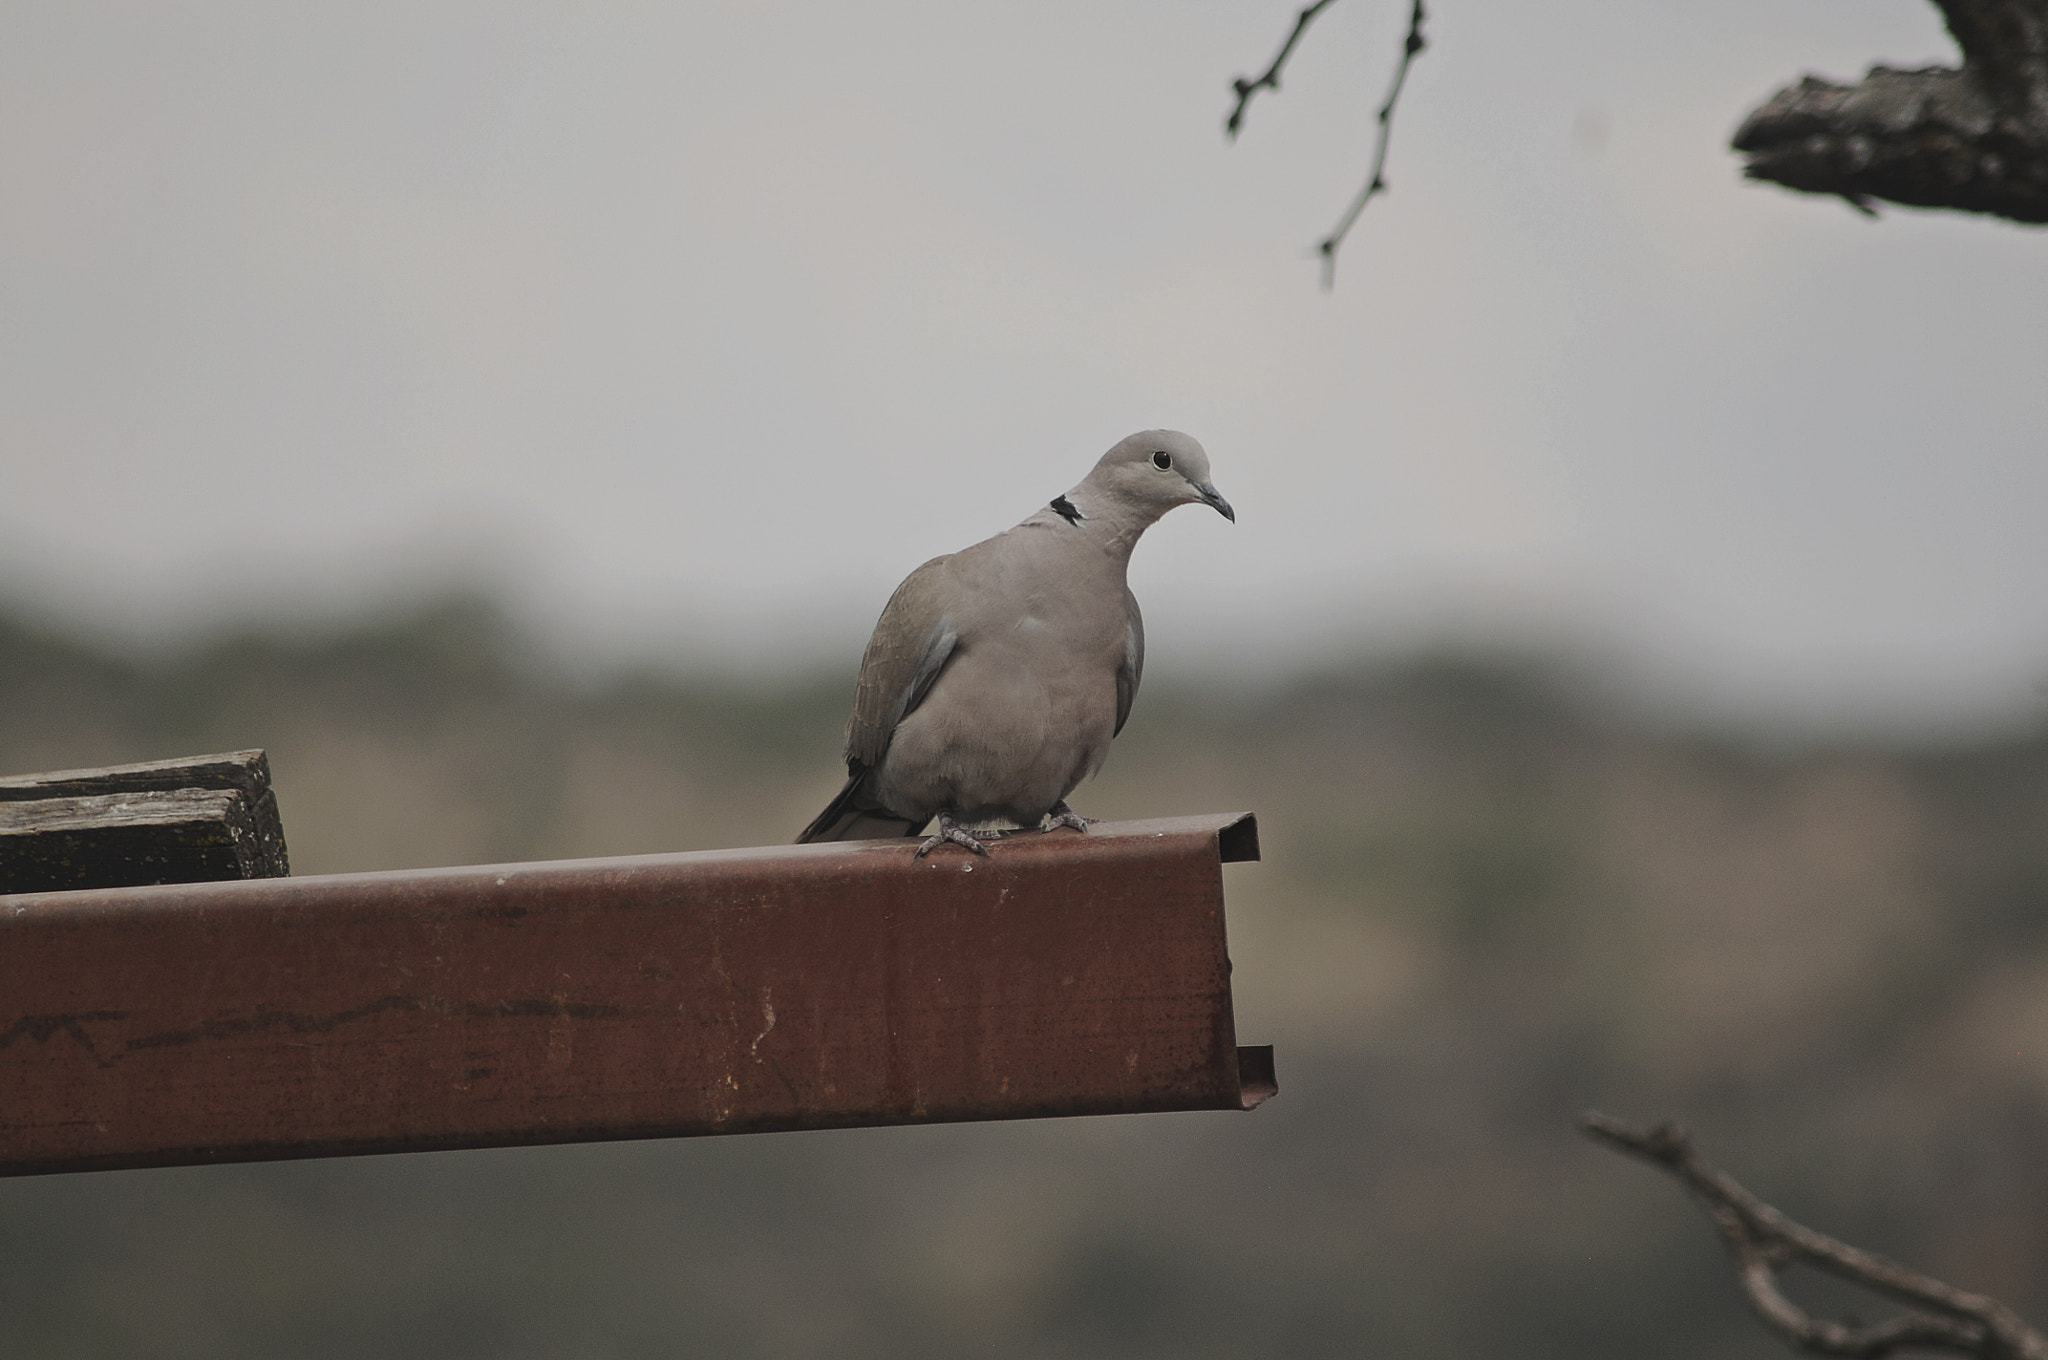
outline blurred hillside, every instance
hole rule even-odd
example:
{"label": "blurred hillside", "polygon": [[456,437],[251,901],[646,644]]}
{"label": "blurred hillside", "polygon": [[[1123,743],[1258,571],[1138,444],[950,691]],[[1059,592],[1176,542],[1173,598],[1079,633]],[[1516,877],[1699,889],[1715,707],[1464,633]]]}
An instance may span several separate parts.
{"label": "blurred hillside", "polygon": [[[1322,674],[1254,694],[1179,691],[1155,674],[1083,811],[1113,817],[1253,808],[1260,814],[1266,862],[1228,869],[1241,1036],[1277,1044],[1283,1095],[1253,1115],[1194,1115],[802,1134],[0,1181],[0,1355],[31,1357],[1322,1357],[1764,1357],[1780,1353],[1744,1313],[1707,1224],[1668,1184],[1579,1140],[1570,1121],[1583,1106],[1690,1122],[1708,1153],[1793,1214],[2048,1319],[2048,741],[2038,736],[1964,750],[1762,749],[1639,731],[1583,687],[1521,662],[1436,661]],[[851,673],[780,687],[641,674],[575,685],[536,662],[486,605],[461,601],[330,636],[241,635],[143,662],[0,619],[0,772],[23,772],[263,745],[270,751],[295,868],[304,873],[786,841],[832,792]]]}

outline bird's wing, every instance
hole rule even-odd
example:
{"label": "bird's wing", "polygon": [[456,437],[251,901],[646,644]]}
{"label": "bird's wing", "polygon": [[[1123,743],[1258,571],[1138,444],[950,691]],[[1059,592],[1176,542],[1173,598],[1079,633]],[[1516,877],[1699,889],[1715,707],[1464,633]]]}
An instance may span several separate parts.
{"label": "bird's wing", "polygon": [[1126,642],[1124,655],[1116,669],[1117,713],[1113,735],[1120,733],[1129,716],[1141,681],[1144,661],[1144,632],[1142,616],[1135,595],[1126,586],[1124,593],[1126,624]]}
{"label": "bird's wing", "polygon": [[862,659],[845,749],[849,768],[871,769],[882,761],[897,725],[922,702],[955,650],[959,637],[947,608],[950,583],[946,569],[948,557],[938,557],[918,568],[895,591],[882,613]]}

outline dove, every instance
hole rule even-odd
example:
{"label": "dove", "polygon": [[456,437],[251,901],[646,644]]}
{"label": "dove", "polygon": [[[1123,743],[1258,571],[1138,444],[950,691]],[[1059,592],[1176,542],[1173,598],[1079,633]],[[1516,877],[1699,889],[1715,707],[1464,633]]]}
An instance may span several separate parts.
{"label": "dove", "polygon": [[1142,614],[1126,582],[1130,555],[1143,532],[1177,505],[1206,504],[1234,523],[1235,511],[1212,484],[1208,457],[1199,442],[1181,432],[1150,429],[1117,442],[1082,481],[1008,531],[918,567],[889,598],[862,658],[844,752],[848,776],[841,791],[797,839],[801,843],[920,835],[935,816],[939,831],[918,846],[918,858],[949,842],[984,856],[988,846],[969,827],[1005,820],[1020,829],[1088,828],[1065,800],[1079,784],[1099,770],[1130,713],[1144,669]]}

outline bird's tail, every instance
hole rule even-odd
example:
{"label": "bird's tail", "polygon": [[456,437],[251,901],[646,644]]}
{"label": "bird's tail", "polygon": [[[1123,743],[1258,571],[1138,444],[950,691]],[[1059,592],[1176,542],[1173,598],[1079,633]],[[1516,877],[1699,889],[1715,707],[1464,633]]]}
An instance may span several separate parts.
{"label": "bird's tail", "polygon": [[914,836],[922,832],[929,818],[914,821],[887,811],[865,795],[863,787],[867,770],[861,769],[853,772],[842,789],[819,815],[795,838],[798,844],[818,842],[891,838]]}

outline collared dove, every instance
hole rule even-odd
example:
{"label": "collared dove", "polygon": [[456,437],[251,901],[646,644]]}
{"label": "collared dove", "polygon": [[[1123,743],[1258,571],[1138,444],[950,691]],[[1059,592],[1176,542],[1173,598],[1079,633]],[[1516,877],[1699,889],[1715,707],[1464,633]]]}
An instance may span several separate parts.
{"label": "collared dove", "polygon": [[1112,447],[1083,481],[1011,530],[916,569],[889,599],[863,655],[845,751],[849,779],[842,790],[798,838],[799,843],[917,835],[937,815],[940,831],[919,845],[919,857],[949,840],[982,855],[987,847],[964,826],[1001,819],[1024,827],[1087,826],[1064,802],[1076,785],[1099,769],[1129,714],[1143,671],[1142,615],[1127,585],[1127,563],[1141,533],[1178,504],[1206,503],[1234,522],[1234,510],[1212,485],[1206,451],[1188,434],[1155,429],[1132,435]]}

